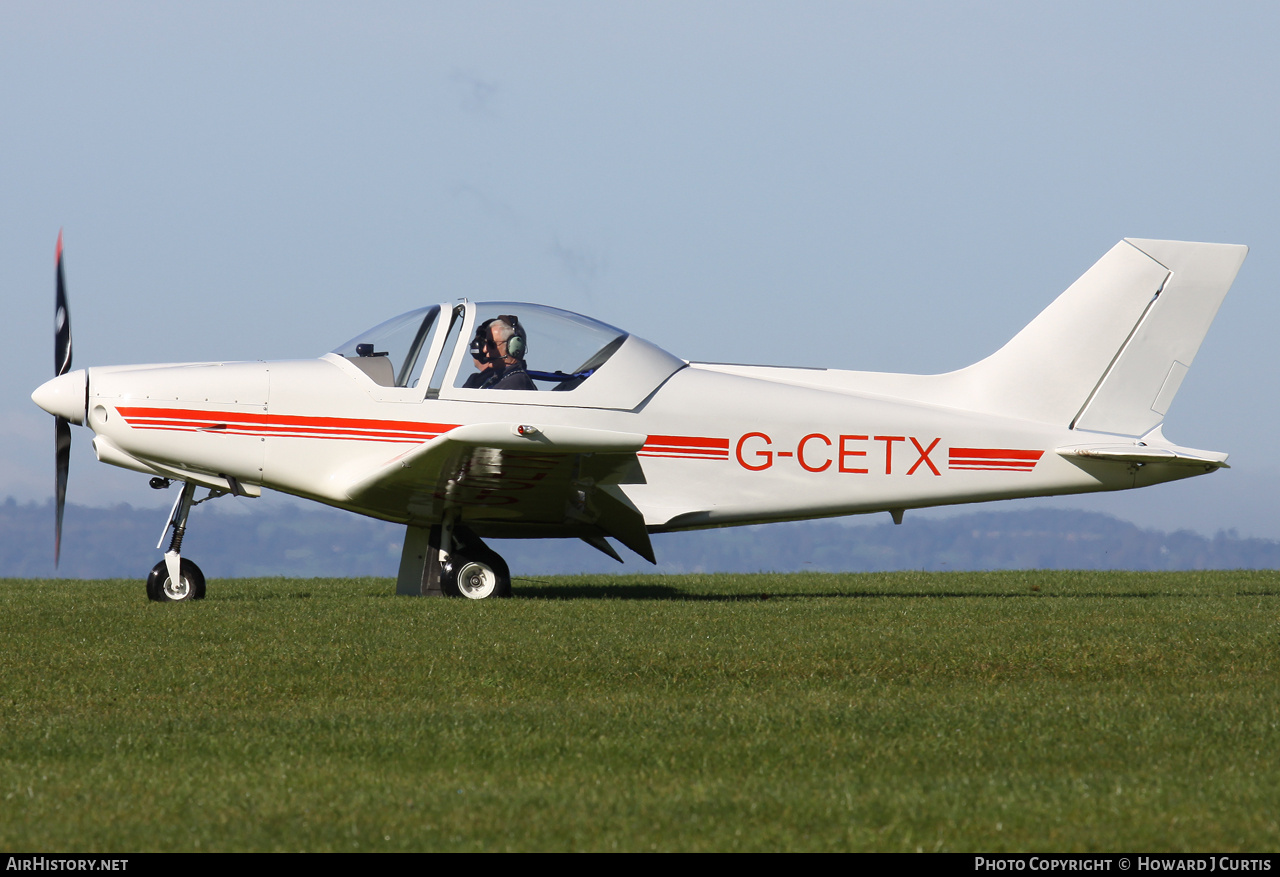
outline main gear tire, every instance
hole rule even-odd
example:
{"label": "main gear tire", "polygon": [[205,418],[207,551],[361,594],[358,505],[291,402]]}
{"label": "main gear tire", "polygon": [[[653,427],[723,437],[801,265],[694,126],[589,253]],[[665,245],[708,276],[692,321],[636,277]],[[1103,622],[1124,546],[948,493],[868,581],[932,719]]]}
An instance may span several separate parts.
{"label": "main gear tire", "polygon": [[472,545],[463,550],[454,551],[442,580],[442,589],[448,596],[457,596],[475,600],[511,597],[511,584],[508,566],[501,556],[482,545]]}

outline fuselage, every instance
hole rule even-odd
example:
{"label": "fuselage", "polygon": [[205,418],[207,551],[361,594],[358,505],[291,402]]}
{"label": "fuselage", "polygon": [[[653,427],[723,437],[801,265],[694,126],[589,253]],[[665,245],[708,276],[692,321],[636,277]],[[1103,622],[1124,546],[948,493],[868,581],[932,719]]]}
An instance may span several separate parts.
{"label": "fuselage", "polygon": [[[94,447],[103,462],[251,494],[268,488],[385,519],[423,525],[437,514],[416,508],[372,507],[354,502],[345,490],[355,477],[464,424],[511,422],[572,426],[648,436],[638,456],[644,479],[620,485],[652,531],[735,525],[1054,494],[1128,488],[1194,474],[1185,468],[1091,464],[1058,456],[1055,449],[1083,441],[1079,431],[886,398],[749,377],[715,365],[691,364],[677,368],[631,411],[557,406],[553,392],[508,404],[494,391],[482,401],[443,399],[394,400],[359,371],[331,356],[317,360],[169,365],[88,370],[87,424],[96,434]],[[500,476],[467,516],[483,521],[485,508],[500,509],[510,492],[522,490],[527,473],[516,473],[507,492]],[[798,369],[786,370],[798,381],[813,377]]]}
{"label": "fuselage", "polygon": [[[465,305],[428,307],[389,321],[319,359],[90,368],[56,378],[35,393],[41,406],[93,430],[95,452],[102,462],[246,496],[271,489],[411,526],[430,526],[451,514],[483,536],[555,536],[614,532],[579,513],[596,491],[609,490],[649,532],[758,523],[1066,493],[1123,489],[1200,474],[1222,464],[1223,457],[1200,468],[1143,457],[1096,459],[1070,452],[1091,443],[1122,442],[1121,451],[1146,447],[1137,437],[1094,434],[1082,429],[950,404],[949,386],[962,387],[963,372],[933,377],[684,362],[643,340],[586,318],[532,304]],[[487,332],[483,318],[507,309],[532,326],[529,368],[545,389],[507,391],[477,387],[474,334]],[[399,475],[384,473],[419,450],[486,425],[549,436],[556,430],[586,431],[606,441],[569,454],[543,441],[545,453],[471,443],[466,452]],[[639,437],[626,454],[603,453],[627,436]]]}

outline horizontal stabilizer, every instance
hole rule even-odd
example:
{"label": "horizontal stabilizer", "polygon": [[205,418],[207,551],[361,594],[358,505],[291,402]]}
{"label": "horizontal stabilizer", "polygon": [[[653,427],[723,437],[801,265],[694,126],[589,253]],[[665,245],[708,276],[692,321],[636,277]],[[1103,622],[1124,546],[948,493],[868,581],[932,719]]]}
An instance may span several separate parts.
{"label": "horizontal stabilizer", "polygon": [[1059,448],[1056,452],[1062,456],[1104,460],[1135,464],[1165,464],[1198,467],[1209,469],[1230,468],[1226,461],[1228,455],[1223,453],[1189,449],[1138,445],[1109,444],[1105,445],[1090,445]]}

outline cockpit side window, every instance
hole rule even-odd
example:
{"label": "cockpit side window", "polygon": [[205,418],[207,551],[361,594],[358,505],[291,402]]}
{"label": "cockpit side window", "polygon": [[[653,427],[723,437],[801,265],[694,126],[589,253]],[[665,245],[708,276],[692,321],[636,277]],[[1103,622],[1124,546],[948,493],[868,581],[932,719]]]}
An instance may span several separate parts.
{"label": "cockpit side window", "polygon": [[387,387],[416,387],[421,361],[425,352],[429,350],[440,322],[439,315],[440,307],[436,305],[409,312],[387,321],[357,336],[333,351],[344,357],[378,384]]}
{"label": "cockpit side window", "polygon": [[570,391],[589,379],[627,339],[627,334],[611,326],[567,311],[526,303],[489,302],[478,304],[467,355],[452,385],[460,389],[494,389]]}

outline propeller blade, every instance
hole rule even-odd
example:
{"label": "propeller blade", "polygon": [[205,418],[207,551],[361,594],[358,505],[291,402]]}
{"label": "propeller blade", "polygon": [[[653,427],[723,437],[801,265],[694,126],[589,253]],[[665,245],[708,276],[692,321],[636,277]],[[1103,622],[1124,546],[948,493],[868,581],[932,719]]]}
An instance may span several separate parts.
{"label": "propeller blade", "polygon": [[56,257],[56,298],[55,321],[55,376],[61,376],[71,369],[72,358],[72,346],[69,313],[67,305],[63,265],[63,252],[62,231],[58,237]]}
{"label": "propeller blade", "polygon": [[55,495],[56,507],[55,548],[55,569],[60,561],[60,546],[69,468],[71,441],[71,425],[65,418],[55,417],[56,485]]}
{"label": "propeller blade", "polygon": [[[72,344],[69,314],[67,303],[63,264],[63,241],[60,229],[56,252],[55,358],[55,376],[61,376],[69,372],[72,362]],[[60,416],[55,416],[55,461],[56,469],[55,502],[56,521],[55,526],[55,568],[59,565],[61,538],[68,478],[71,443],[71,430],[69,420]]]}

